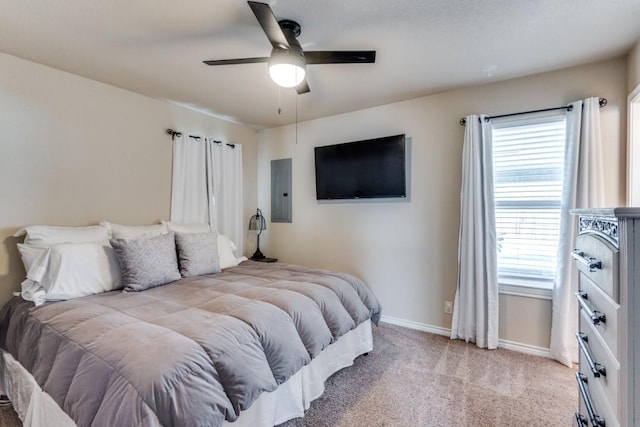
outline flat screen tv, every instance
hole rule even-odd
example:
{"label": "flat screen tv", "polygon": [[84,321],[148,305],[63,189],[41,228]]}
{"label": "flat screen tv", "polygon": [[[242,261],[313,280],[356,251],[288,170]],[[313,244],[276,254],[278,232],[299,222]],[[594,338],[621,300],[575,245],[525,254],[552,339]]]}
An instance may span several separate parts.
{"label": "flat screen tv", "polygon": [[316,192],[317,200],[361,199],[382,198],[402,198],[407,196],[406,185],[405,158],[405,134],[333,145],[315,147],[315,164]]}

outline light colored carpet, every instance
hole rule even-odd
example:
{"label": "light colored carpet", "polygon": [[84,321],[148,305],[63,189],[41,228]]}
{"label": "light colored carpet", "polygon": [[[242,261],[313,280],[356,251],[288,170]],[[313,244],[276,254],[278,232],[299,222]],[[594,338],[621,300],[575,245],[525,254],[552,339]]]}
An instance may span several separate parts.
{"label": "light colored carpet", "polygon": [[[578,401],[578,395],[573,370],[548,359],[500,349],[491,351],[479,349],[473,345],[439,336],[386,324],[374,328],[374,351],[367,356],[358,357],[353,366],[334,374],[327,382],[325,394],[313,402],[304,419],[294,419],[280,426],[284,427],[319,426],[376,426],[403,427],[407,426],[442,427],[464,426],[475,427],[505,426],[569,426]],[[11,407],[0,408],[0,427],[16,427],[22,425]]]}
{"label": "light colored carpet", "polygon": [[377,328],[374,327],[374,349],[371,354],[358,358],[352,367],[338,372],[328,380],[326,393],[312,404],[305,417],[284,423],[281,427],[320,426],[474,426],[546,426],[570,426],[579,398],[573,370],[549,359],[501,349],[489,351],[461,341],[453,341],[445,337],[385,324]]}

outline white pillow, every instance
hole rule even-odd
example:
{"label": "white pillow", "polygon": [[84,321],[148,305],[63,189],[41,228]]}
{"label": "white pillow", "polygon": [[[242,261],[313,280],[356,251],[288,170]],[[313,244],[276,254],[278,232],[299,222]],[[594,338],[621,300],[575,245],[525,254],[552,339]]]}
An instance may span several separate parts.
{"label": "white pillow", "polygon": [[218,235],[217,246],[218,244],[218,252],[220,264],[220,268],[223,269],[235,266],[237,266],[240,262],[248,260],[246,257],[236,257],[234,253],[237,249],[236,245],[225,235]]}
{"label": "white pillow", "polygon": [[24,244],[40,247],[49,247],[55,244],[72,242],[76,243],[81,242],[92,242],[108,240],[110,236],[108,228],[103,225],[98,225],[82,227],[50,226],[42,225],[33,225],[18,230],[13,237],[18,237],[25,236]]}
{"label": "white pillow", "polygon": [[208,223],[180,223],[168,221],[163,220],[162,223],[166,226],[168,231],[172,232],[171,231],[179,233],[205,233],[212,232]]}
{"label": "white pillow", "polygon": [[157,236],[168,233],[166,225],[162,223],[158,224],[137,226],[122,225],[104,221],[99,224],[106,226],[109,231],[112,238],[133,239]]}
{"label": "white pillow", "polygon": [[55,245],[45,250],[33,263],[27,274],[27,279],[22,284],[22,297],[39,305],[47,301],[65,300],[105,292],[121,288],[122,284],[120,268],[114,251],[107,240],[100,242],[64,243]]}
{"label": "white pillow", "polygon": [[31,245],[18,243],[17,246],[26,272],[28,272],[33,264],[42,253],[47,251],[48,248],[35,246]]}

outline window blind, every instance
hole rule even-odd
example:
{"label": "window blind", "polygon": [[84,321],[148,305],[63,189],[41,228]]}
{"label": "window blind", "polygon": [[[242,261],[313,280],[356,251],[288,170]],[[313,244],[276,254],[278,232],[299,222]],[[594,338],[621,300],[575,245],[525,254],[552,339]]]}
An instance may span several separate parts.
{"label": "window blind", "polygon": [[507,277],[548,281],[554,278],[559,237],[566,131],[566,118],[562,115],[535,121],[520,120],[492,127],[494,166],[494,182],[497,238],[498,242],[498,273],[501,278]]}

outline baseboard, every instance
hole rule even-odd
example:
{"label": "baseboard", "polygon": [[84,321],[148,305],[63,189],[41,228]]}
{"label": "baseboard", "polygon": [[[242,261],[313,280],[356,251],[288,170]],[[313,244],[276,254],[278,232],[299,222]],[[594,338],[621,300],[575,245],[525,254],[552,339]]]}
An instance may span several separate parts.
{"label": "baseboard", "polygon": [[[449,337],[451,333],[451,329],[429,325],[417,322],[400,319],[382,315],[380,321],[386,323],[399,326],[430,333]],[[550,358],[550,353],[548,348],[540,347],[522,343],[507,340],[499,339],[498,346],[500,348],[519,352],[532,355]]]}
{"label": "baseboard", "polygon": [[382,315],[380,320],[385,323],[391,324],[425,332],[431,333],[437,335],[450,336],[451,330],[446,328],[438,327],[416,322],[395,318]]}
{"label": "baseboard", "polygon": [[550,349],[542,347],[500,339],[498,344],[499,348],[516,351],[532,355],[539,356],[547,358],[551,358]]}

